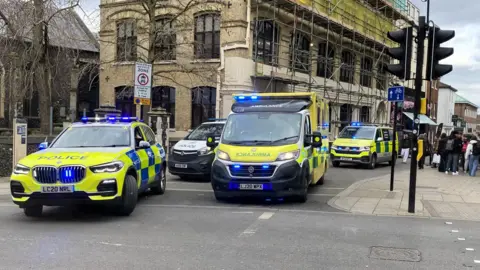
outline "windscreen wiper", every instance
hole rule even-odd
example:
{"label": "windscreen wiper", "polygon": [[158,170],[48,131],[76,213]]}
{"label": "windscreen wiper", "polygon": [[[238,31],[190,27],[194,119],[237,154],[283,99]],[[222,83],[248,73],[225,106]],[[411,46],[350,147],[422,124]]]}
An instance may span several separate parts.
{"label": "windscreen wiper", "polygon": [[299,136],[297,135],[293,136],[286,137],[272,141],[271,142],[271,143],[275,143],[283,141],[290,139],[296,138]]}

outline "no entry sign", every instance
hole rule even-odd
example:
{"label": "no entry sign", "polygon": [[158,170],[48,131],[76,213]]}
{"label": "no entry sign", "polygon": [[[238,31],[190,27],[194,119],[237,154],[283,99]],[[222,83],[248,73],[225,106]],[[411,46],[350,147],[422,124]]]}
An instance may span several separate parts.
{"label": "no entry sign", "polygon": [[151,88],[152,68],[152,64],[142,63],[135,63],[135,72],[134,79],[135,83],[134,92],[134,103],[142,105],[151,105]]}

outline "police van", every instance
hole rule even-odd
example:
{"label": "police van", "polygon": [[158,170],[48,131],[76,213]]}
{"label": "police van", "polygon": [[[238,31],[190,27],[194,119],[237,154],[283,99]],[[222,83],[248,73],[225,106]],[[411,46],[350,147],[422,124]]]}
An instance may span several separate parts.
{"label": "police van", "polygon": [[393,150],[393,129],[389,127],[374,125],[376,124],[364,124],[355,122],[344,128],[332,144],[330,152],[330,157],[333,167],[339,167],[341,163],[354,164],[362,164],[373,170],[378,163],[387,162],[391,164],[393,153],[398,153],[398,134],[396,141],[395,150]]}
{"label": "police van", "polygon": [[184,178],[200,178],[210,180],[210,169],[215,155],[212,148],[208,147],[206,142],[207,136],[213,134],[218,142],[225,124],[225,119],[209,119],[209,122],[203,123],[186,136],[186,137],[175,144],[170,152],[168,160],[168,169],[170,174]]}
{"label": "police van", "polygon": [[13,202],[23,208],[26,216],[38,217],[42,214],[43,206],[56,206],[82,204],[97,204],[111,206],[112,211],[118,214],[127,216],[133,212],[137,203],[138,194],[149,190],[154,194],[164,194],[166,187],[166,155],[162,146],[157,141],[154,133],[149,126],[133,117],[124,117],[108,116],[104,118],[82,118],[82,123],[75,123],[56,137],[50,145],[45,142],[40,145],[40,151],[29,155],[21,160],[15,166],[11,176],[10,185]]}
{"label": "police van", "polygon": [[301,202],[306,202],[309,185],[323,184],[328,165],[327,159],[328,155],[328,103],[320,96],[315,93],[264,93],[260,94],[234,95],[234,102],[218,145],[213,134],[207,138],[207,145],[215,149],[216,154],[211,170],[211,184],[217,201],[234,197],[253,196],[268,199],[282,200],[287,197],[294,198]]}

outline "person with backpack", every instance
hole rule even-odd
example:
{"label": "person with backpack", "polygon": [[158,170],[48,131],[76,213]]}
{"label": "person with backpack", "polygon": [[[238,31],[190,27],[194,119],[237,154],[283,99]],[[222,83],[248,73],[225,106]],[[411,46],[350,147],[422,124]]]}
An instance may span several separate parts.
{"label": "person with backpack", "polygon": [[480,144],[479,146],[477,140],[476,136],[472,136],[470,143],[467,149],[467,151],[471,151],[470,155],[469,156],[469,166],[468,164],[469,171],[469,175],[473,177],[474,175],[475,177],[476,173],[479,164],[480,154]]}
{"label": "person with backpack", "polygon": [[462,144],[463,146],[462,138],[462,134],[457,131],[452,131],[446,145],[446,151],[448,155],[447,157],[447,161],[445,173],[447,174],[452,171],[452,175],[458,175],[458,171],[459,159],[460,155],[462,152]]}

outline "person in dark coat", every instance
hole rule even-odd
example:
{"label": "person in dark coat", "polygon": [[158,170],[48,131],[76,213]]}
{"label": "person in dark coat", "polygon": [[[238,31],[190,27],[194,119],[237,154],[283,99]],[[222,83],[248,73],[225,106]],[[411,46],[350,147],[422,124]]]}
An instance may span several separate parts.
{"label": "person in dark coat", "polygon": [[448,174],[448,172],[452,172],[452,175],[458,175],[458,172],[459,158],[462,152],[463,141],[462,138],[462,134],[457,131],[452,131],[451,135],[447,141],[446,148],[447,154],[448,152],[447,160],[447,164],[446,168],[445,173]]}
{"label": "person in dark coat", "polygon": [[436,147],[436,152],[440,157],[440,162],[438,166],[438,171],[441,172],[445,172],[446,168],[445,170],[446,165],[447,157],[446,149],[447,137],[446,133],[442,133],[438,142],[437,149]]}

